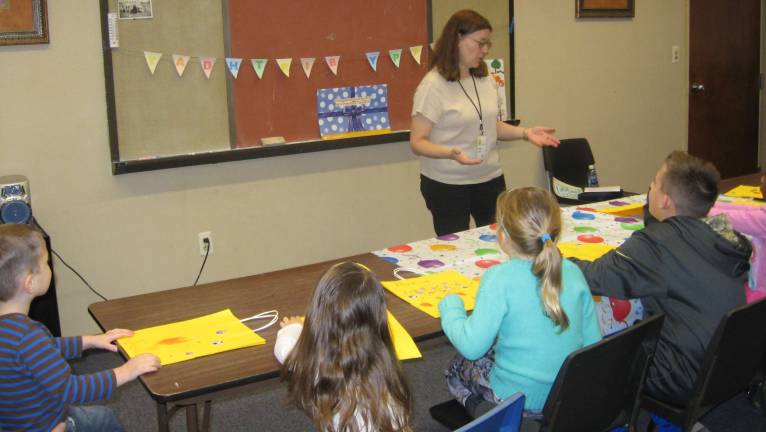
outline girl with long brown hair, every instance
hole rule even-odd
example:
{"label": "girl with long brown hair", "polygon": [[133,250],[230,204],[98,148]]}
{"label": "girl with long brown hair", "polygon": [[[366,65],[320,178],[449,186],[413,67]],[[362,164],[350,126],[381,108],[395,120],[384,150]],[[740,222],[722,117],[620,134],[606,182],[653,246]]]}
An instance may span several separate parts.
{"label": "girl with long brown hair", "polygon": [[447,375],[450,391],[475,417],[516,392],[522,392],[526,395],[525,414],[529,417],[539,415],[555,378],[566,356],[573,351],[599,340],[601,336],[590,291],[583,275],[576,265],[562,257],[556,245],[561,229],[561,212],[555,197],[549,192],[540,188],[529,187],[503,192],[497,199],[497,234],[499,247],[509,256],[509,260],[490,269],[483,275],[478,292],[474,312],[468,318],[462,300],[456,295],[447,296],[439,304],[443,330],[459,353],[450,365]]}
{"label": "girl with long brown hair", "polygon": [[288,384],[288,401],[306,413],[320,431],[358,432],[369,431],[405,431],[410,429],[410,418],[412,411],[412,397],[395,353],[389,331],[383,288],[375,275],[367,268],[355,263],[345,262],[333,266],[322,276],[315,291],[304,320],[298,317],[283,318],[275,347],[276,358],[283,363],[282,377]]}

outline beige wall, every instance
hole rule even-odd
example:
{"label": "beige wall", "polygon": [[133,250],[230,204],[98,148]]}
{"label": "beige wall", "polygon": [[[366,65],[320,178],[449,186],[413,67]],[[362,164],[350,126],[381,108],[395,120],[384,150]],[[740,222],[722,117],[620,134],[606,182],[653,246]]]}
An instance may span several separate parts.
{"label": "beige wall", "polygon": [[[197,248],[197,232],[212,230],[215,253],[209,260],[201,281],[211,281],[278,269],[367,251],[432,235],[430,220],[418,192],[418,165],[404,143],[116,176],[110,174],[98,8],[93,2],[77,1],[87,7],[71,7],[69,1],[51,0],[49,4],[50,46],[0,47],[0,174],[24,174],[30,178],[34,213],[51,235],[54,248],[107,297],[113,298],[192,284],[201,263]],[[575,22],[573,2],[516,0],[517,110],[525,124],[556,125],[560,137],[587,136],[593,143],[603,184],[620,183],[629,190],[644,190],[659,161],[672,149],[685,148],[687,43],[686,0],[644,0],[637,2],[636,19]],[[72,334],[97,330],[85,308],[97,299],[63,265],[55,262],[64,334]],[[544,184],[540,151],[524,143],[504,144],[501,153],[509,185]],[[670,64],[671,45],[681,46],[682,62]]]}

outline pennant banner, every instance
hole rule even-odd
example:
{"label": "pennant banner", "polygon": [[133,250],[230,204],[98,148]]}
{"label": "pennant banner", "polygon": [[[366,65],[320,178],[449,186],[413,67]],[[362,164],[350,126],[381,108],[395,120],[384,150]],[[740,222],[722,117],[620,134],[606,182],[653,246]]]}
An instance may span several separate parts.
{"label": "pennant banner", "polygon": [[232,75],[235,79],[238,77],[238,73],[241,65],[242,59],[240,58],[226,58],[225,60],[228,68]]}
{"label": "pennant banner", "polygon": [[203,71],[207,79],[209,79],[216,61],[216,57],[201,57],[200,59],[200,63]]}
{"label": "pennant banner", "polygon": [[259,79],[262,79],[266,65],[268,61],[267,59],[252,59],[251,62],[253,68],[257,75]]}
{"label": "pennant banner", "polygon": [[190,56],[181,55],[173,54],[173,61],[178,75],[180,78],[183,74],[188,63],[190,59]]}
{"label": "pennant banner", "polygon": [[326,56],[325,59],[328,66],[330,68],[334,75],[337,75],[337,73],[339,62],[340,56]]}
{"label": "pennant banner", "polygon": [[373,71],[377,71],[377,63],[379,56],[379,52],[368,52],[367,54],[366,52],[367,59]]}
{"label": "pennant banner", "polygon": [[276,59],[277,62],[280,69],[285,75],[287,77],[291,76],[290,75],[290,69],[292,58],[284,58],[280,59]]}
{"label": "pennant banner", "polygon": [[[186,55],[172,54],[173,64],[179,77],[182,77],[192,57]],[[164,54],[156,52],[144,51],[145,60],[152,75],[154,75],[159,62]],[[207,79],[210,79],[214,67],[218,59],[214,57],[199,57],[201,67]],[[237,80],[243,58],[233,58],[227,57],[223,59],[232,76]],[[259,79],[263,78],[269,59],[263,58],[252,58],[250,62]],[[306,77],[310,78],[317,57],[301,57],[300,60],[302,68]],[[323,57],[326,63],[334,75],[338,76],[338,71],[341,55]],[[275,59],[279,68],[285,76],[289,78],[292,58]],[[403,48],[388,50],[389,56],[396,68],[400,67]],[[409,46],[410,54],[417,64],[421,65],[423,45]],[[380,55],[379,51],[365,53],[366,58],[373,71],[377,72],[377,66]],[[433,43],[429,46],[433,48]]]}
{"label": "pennant banner", "polygon": [[394,50],[389,50],[389,54],[392,61],[397,68],[400,66],[401,57],[402,49],[392,49]]}
{"label": "pennant banner", "polygon": [[422,63],[421,62],[422,44],[417,46],[413,46],[409,48],[411,54],[413,58],[417,63],[418,65]]}
{"label": "pennant banner", "polygon": [[144,51],[145,58],[148,66],[152,75],[155,73],[156,68],[159,61],[162,56],[162,53]]}
{"label": "pennant banner", "polygon": [[305,74],[307,78],[309,78],[311,73],[311,71],[315,62],[315,58],[313,57],[311,58],[301,58],[301,64]]}

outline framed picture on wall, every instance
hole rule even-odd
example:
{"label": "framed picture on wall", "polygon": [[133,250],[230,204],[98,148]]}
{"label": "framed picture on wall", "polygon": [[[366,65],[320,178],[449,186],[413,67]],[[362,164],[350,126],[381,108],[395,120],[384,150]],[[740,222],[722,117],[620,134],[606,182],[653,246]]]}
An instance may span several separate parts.
{"label": "framed picture on wall", "polygon": [[0,0],[0,45],[37,44],[45,44],[49,43],[48,21],[46,0]]}
{"label": "framed picture on wall", "polygon": [[576,17],[581,18],[617,17],[635,17],[635,0],[575,0],[576,12]]}

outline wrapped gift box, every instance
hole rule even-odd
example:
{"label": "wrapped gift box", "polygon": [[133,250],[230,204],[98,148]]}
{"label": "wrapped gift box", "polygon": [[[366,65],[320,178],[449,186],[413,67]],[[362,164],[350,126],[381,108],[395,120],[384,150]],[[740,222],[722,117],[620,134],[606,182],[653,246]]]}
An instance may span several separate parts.
{"label": "wrapped gift box", "polygon": [[317,90],[317,109],[319,130],[322,139],[334,139],[382,134],[391,132],[388,112],[388,97],[386,84],[347,87],[327,88]]}

